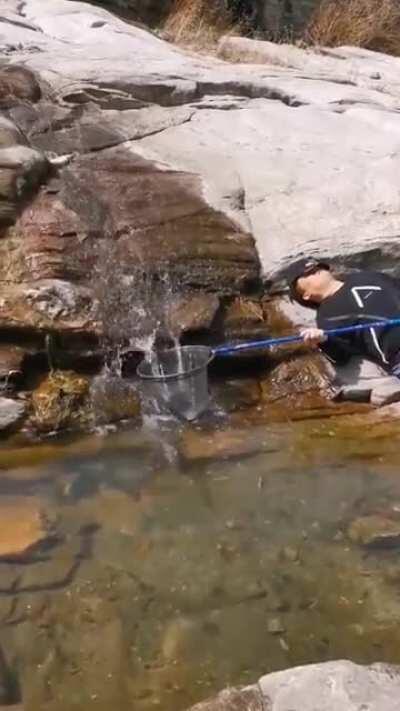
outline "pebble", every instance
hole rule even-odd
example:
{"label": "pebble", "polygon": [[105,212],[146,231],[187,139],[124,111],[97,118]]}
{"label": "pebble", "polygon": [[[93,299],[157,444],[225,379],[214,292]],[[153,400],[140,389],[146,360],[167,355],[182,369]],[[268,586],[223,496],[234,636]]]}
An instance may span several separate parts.
{"label": "pebble", "polygon": [[225,527],[229,530],[239,530],[241,527],[240,523],[234,520],[228,520],[227,522],[226,520]]}
{"label": "pebble", "polygon": [[279,635],[284,633],[285,631],[285,627],[284,627],[280,618],[273,618],[269,620],[267,630],[268,628],[268,632],[272,635]]}
{"label": "pebble", "polygon": [[282,555],[284,559],[291,562],[295,562],[299,561],[299,553],[298,549],[295,548],[290,546],[285,546],[282,550]]}
{"label": "pebble", "polygon": [[283,637],[280,637],[279,642],[280,645],[283,650],[287,652],[291,649],[290,648],[286,641]]}

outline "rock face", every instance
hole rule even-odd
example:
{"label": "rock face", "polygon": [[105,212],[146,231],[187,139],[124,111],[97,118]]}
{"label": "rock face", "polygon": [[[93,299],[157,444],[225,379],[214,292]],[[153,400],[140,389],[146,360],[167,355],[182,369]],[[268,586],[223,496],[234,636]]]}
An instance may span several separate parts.
{"label": "rock face", "polygon": [[270,674],[261,678],[257,686],[241,690],[222,692],[215,700],[194,706],[192,711],[241,711],[247,709],[254,711],[317,711],[357,711],[361,709],[377,711],[397,711],[400,694],[400,673],[398,667],[387,665],[377,664],[367,667],[360,666],[348,661],[336,661],[290,669]]}
{"label": "rock face", "polygon": [[[35,278],[78,278],[66,253],[72,254],[85,234],[98,235],[110,210],[109,224],[136,253],[144,243],[167,258],[177,250],[176,263],[191,265],[193,282],[211,281],[206,266],[211,258],[215,267],[214,287],[223,273],[225,282],[242,283],[257,276],[257,261],[250,234],[255,236],[266,277],[275,276],[290,258],[307,250],[336,257],[342,255],[366,262],[373,257],[385,265],[385,258],[396,253],[398,227],[396,182],[397,152],[398,59],[356,49],[337,49],[321,55],[295,48],[236,39],[224,40],[220,49],[224,58],[258,62],[258,66],[235,65],[184,53],[136,27],[128,25],[99,8],[66,2],[27,0],[20,23],[5,25],[8,46],[18,47],[7,54],[8,66],[17,67],[20,61],[43,84],[42,97],[31,109],[17,105],[8,110],[8,121],[14,121],[14,142],[22,132],[36,150],[80,154],[35,202],[29,218],[32,233],[41,224],[42,234],[40,244],[25,240],[18,268],[26,273],[28,264],[35,263]],[[9,12],[17,13],[17,2],[7,1]],[[99,60],[96,50],[100,42],[104,50]],[[15,230],[29,229],[25,219]],[[116,208],[116,192],[121,200],[120,211]],[[131,55],[138,57],[132,68]]]}
{"label": "rock face", "polygon": [[289,261],[301,254],[314,253],[330,257],[341,266],[372,265],[398,272],[400,221],[396,183],[399,170],[399,59],[355,49],[341,48],[320,54],[288,46],[227,37],[221,42],[219,58],[191,55],[96,6],[65,0],[3,0],[0,36],[4,40],[0,82],[0,328],[9,339],[29,337],[42,354],[48,334],[60,337],[61,350],[93,352],[102,336],[126,340],[139,331],[139,273],[150,272],[161,283],[160,273],[168,269],[172,281],[185,296],[178,310],[178,328],[193,337],[226,319],[225,338],[268,335],[268,320],[259,303],[260,276],[268,286],[281,278]]}

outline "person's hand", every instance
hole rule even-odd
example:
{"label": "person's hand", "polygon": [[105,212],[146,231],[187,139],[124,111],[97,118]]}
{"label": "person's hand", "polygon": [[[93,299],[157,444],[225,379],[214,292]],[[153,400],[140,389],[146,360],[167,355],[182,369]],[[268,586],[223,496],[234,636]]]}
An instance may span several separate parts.
{"label": "person's hand", "polygon": [[311,347],[316,347],[327,340],[327,338],[323,330],[316,328],[308,328],[302,330],[300,334],[303,339],[305,344]]}

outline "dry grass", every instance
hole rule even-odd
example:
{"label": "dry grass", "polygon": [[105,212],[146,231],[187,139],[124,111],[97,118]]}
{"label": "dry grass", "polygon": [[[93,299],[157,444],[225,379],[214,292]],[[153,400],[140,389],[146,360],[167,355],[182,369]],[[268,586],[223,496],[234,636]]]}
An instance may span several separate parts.
{"label": "dry grass", "polygon": [[306,41],[314,45],[329,46],[351,45],[400,56],[400,0],[323,0],[312,16],[305,35]]}
{"label": "dry grass", "polygon": [[223,2],[219,3],[214,0],[176,0],[165,24],[164,29],[171,40],[179,44],[189,45],[197,49],[213,47],[223,34],[240,33],[240,26],[234,23],[231,13],[223,7]]}

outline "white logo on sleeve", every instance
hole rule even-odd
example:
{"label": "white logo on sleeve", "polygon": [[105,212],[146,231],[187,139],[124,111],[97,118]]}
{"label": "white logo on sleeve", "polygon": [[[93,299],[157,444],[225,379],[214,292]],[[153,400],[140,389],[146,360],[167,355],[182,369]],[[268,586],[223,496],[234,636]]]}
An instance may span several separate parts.
{"label": "white logo on sleeve", "polygon": [[[359,308],[364,309],[364,303],[373,293],[378,291],[382,291],[382,288],[378,286],[356,286],[351,289],[354,298]],[[380,346],[377,335],[375,329],[371,328],[370,332],[374,345],[378,352],[381,358],[384,363],[388,363],[388,362]]]}

